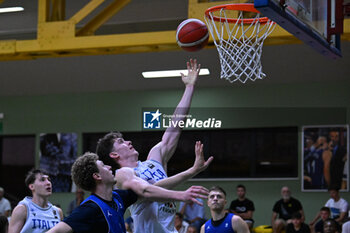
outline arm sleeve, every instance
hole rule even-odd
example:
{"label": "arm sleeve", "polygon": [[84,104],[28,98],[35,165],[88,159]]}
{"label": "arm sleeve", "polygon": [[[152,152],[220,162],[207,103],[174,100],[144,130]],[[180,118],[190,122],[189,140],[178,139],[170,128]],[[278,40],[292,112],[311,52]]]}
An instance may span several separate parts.
{"label": "arm sleeve", "polygon": [[247,210],[255,211],[255,207],[253,202],[251,201],[250,200]]}

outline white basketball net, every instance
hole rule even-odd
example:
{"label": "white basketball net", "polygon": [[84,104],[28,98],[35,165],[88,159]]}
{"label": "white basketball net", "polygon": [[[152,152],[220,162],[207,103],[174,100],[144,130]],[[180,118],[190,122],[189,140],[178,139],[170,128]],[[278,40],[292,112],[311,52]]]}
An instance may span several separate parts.
{"label": "white basketball net", "polygon": [[266,76],[262,71],[261,57],[262,51],[263,43],[266,38],[274,29],[276,25],[273,21],[270,20],[266,23],[261,23],[257,20],[261,17],[258,13],[251,24],[243,24],[243,12],[239,11],[238,17],[236,23],[230,23],[227,21],[226,10],[222,9],[217,12],[222,20],[222,21],[215,23],[216,22],[213,18],[213,12],[209,12],[209,18],[205,16],[205,20],[208,26],[208,29],[213,39],[219,53],[221,68],[221,78],[226,79],[232,83],[238,80],[244,83],[249,79],[253,81],[257,79],[262,79]]}

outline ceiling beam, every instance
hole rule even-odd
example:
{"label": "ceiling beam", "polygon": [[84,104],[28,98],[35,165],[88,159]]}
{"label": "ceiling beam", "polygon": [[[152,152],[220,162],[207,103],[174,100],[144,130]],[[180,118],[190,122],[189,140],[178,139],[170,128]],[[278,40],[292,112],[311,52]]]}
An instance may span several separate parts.
{"label": "ceiling beam", "polygon": [[[69,19],[65,20],[65,0],[38,0],[38,16],[37,39],[33,40],[4,40],[0,41],[0,60],[15,60],[32,59],[46,57],[58,57],[109,54],[149,52],[159,51],[174,50],[179,49],[176,42],[175,37],[176,32],[174,30],[166,31],[131,33],[104,35],[94,35],[95,31],[105,22],[125,6],[131,0],[115,0],[94,17],[81,28],[77,28],[77,24],[90,14],[106,0],[92,0],[74,15]],[[197,18],[203,20],[205,10],[211,6],[228,3],[228,1],[216,2],[197,2],[200,0],[189,0],[188,11],[188,18]],[[265,41],[264,45],[273,44],[300,43],[300,41],[280,27],[276,27],[274,31]],[[344,34],[341,39],[350,40],[350,19],[344,20]],[[213,47],[213,42],[211,37],[208,46]],[[239,0],[243,3],[247,0]]]}

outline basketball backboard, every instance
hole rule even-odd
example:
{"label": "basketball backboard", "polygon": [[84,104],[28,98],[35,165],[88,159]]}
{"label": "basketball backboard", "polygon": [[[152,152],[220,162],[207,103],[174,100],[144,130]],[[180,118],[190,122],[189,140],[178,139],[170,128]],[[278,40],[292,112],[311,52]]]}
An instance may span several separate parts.
{"label": "basketball backboard", "polygon": [[277,23],[283,28],[298,38],[324,55],[335,59],[341,57],[340,42],[340,35],[343,31],[343,0],[254,0],[254,7],[260,11],[261,13]]}

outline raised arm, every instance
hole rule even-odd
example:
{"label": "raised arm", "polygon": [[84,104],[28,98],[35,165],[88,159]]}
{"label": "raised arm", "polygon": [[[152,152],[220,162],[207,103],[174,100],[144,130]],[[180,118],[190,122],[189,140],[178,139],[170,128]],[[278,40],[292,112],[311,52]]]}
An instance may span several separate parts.
{"label": "raised arm", "polygon": [[133,170],[129,168],[124,167],[124,168],[118,170],[115,176],[117,183],[117,187],[121,189],[129,189],[134,191],[139,197],[144,198],[148,200],[155,201],[177,201],[194,202],[200,205],[202,204],[195,198],[207,198],[208,192],[206,188],[199,186],[193,186],[185,191],[173,191],[162,188],[148,183],[135,175]]}
{"label": "raised arm", "polygon": [[203,171],[209,166],[213,159],[213,156],[209,157],[210,158],[206,161],[205,162],[203,151],[203,144],[199,141],[197,141],[195,145],[195,161],[192,167],[182,172],[175,175],[159,181],[154,184],[155,185],[168,189],[172,189],[178,185],[191,178]]}
{"label": "raised arm", "polygon": [[[200,69],[200,64],[197,64],[197,61],[191,59],[187,64],[188,74],[187,76],[181,73],[182,79],[185,85],[185,90],[183,95],[180,101],[175,110],[173,116],[172,121],[184,120],[186,115],[188,114],[191,103],[194,90],[195,83],[197,79]],[[167,163],[175,151],[182,129],[177,125],[176,127],[172,126],[166,129],[165,133],[163,134],[162,141],[153,147],[150,152],[147,159],[152,159],[160,162],[163,166],[166,171],[166,167]]]}

